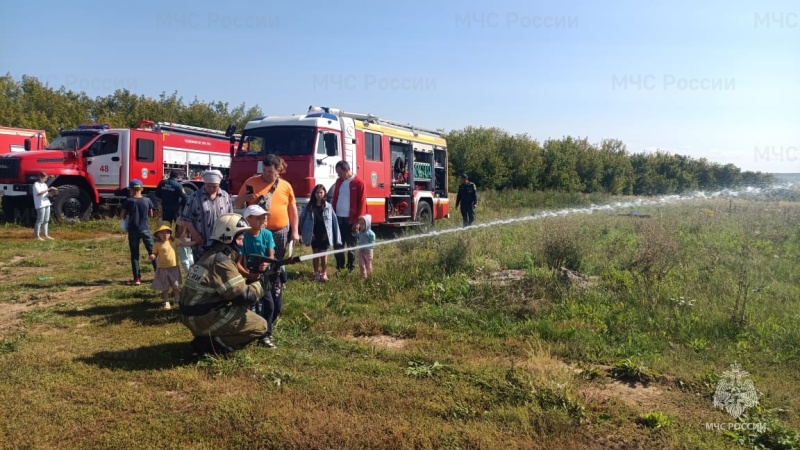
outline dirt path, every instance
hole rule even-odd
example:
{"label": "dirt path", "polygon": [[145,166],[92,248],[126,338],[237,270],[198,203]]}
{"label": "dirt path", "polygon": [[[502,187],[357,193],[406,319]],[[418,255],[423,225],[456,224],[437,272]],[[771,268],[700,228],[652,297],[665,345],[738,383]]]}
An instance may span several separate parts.
{"label": "dirt path", "polygon": [[[25,292],[21,298],[4,298],[0,306],[0,337],[12,333],[19,328],[21,317],[24,313],[40,308],[48,307],[60,303],[80,303],[90,299],[110,286],[104,282],[94,286],[88,283],[77,286],[61,286],[51,289],[37,289],[30,292]],[[16,255],[5,261],[0,261],[0,283],[13,283],[19,280],[40,276],[49,278],[51,271],[43,272],[41,268],[21,265],[25,260],[46,257],[39,253],[26,252],[28,256]],[[120,236],[112,234],[103,234],[87,241],[103,241]],[[42,280],[43,284],[49,280]]]}
{"label": "dirt path", "polygon": [[60,291],[36,294],[32,294],[28,300],[15,303],[9,303],[0,305],[0,337],[13,332],[18,329],[23,314],[29,311],[41,308],[45,308],[60,303],[67,302],[71,304],[80,303],[90,299],[108,287],[106,286],[73,286]]}

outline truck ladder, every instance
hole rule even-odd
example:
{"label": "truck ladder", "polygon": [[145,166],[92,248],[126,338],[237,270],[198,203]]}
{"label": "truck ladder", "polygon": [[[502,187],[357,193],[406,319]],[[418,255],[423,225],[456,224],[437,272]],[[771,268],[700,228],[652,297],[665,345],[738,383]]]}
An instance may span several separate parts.
{"label": "truck ladder", "polygon": [[206,128],[167,122],[159,122],[153,127],[154,131],[171,132],[207,137],[215,137],[223,139],[229,139],[225,132],[223,131]]}
{"label": "truck ladder", "polygon": [[443,137],[441,132],[414,126],[409,124],[404,124],[388,120],[382,119],[372,114],[367,114],[347,112],[335,108],[325,107],[318,107],[311,105],[309,109],[308,113],[323,112],[337,115],[367,122],[374,123],[377,125],[387,125],[411,131],[414,134],[418,134],[418,132],[423,132],[438,137]]}

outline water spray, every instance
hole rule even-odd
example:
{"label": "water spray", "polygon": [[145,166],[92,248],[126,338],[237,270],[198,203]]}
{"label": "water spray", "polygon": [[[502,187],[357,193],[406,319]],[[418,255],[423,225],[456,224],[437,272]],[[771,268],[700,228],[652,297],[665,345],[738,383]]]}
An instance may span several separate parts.
{"label": "water spray", "polygon": [[282,260],[267,260],[277,267],[306,261],[316,258],[351,251],[383,245],[474,230],[478,229],[539,220],[546,218],[611,211],[622,209],[637,209],[643,206],[663,206],[685,201],[718,199],[723,198],[751,198],[757,200],[763,200],[776,197],[790,197],[785,195],[786,191],[791,191],[797,196],[797,187],[791,183],[785,183],[762,188],[754,187],[746,187],[739,191],[727,189],[707,194],[701,191],[685,195],[667,195],[651,199],[640,199],[624,202],[615,202],[603,205],[592,205],[580,208],[568,208],[552,211],[543,211],[535,214],[471,225],[467,227],[460,227],[411,235],[384,241],[378,241],[374,243],[299,256],[290,257]]}

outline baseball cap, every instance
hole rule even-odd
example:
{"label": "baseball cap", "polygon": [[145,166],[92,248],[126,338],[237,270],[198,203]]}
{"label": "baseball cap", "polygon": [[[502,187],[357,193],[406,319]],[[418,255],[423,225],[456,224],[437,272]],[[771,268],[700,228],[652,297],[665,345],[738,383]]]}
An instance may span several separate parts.
{"label": "baseball cap", "polygon": [[130,181],[129,187],[132,188],[139,187],[143,187],[143,183],[141,180],[137,179],[134,179]]}
{"label": "baseball cap", "polygon": [[244,209],[243,216],[245,219],[250,216],[258,216],[265,215],[269,216],[271,214],[258,205],[251,205]]}
{"label": "baseball cap", "polygon": [[461,174],[461,178],[468,179],[468,175],[466,173],[462,173],[464,174]]}

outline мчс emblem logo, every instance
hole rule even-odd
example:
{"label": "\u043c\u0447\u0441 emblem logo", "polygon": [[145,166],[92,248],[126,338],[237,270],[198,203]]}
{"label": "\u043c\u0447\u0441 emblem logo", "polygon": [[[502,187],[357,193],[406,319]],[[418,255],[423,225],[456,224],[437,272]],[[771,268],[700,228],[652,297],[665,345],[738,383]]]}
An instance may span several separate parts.
{"label": "\u043c\u0447\u0441 emblem logo", "polygon": [[749,373],[742,370],[738,364],[735,363],[731,365],[731,370],[723,372],[723,377],[718,384],[713,399],[713,403],[715,407],[726,411],[735,418],[739,418],[747,409],[758,405],[758,395],[753,383],[751,380],[747,379]]}

